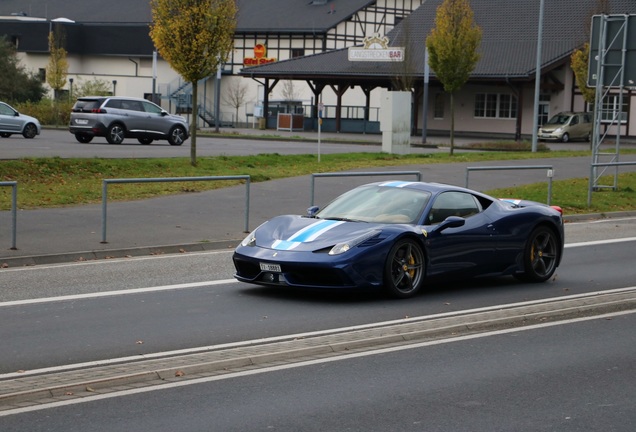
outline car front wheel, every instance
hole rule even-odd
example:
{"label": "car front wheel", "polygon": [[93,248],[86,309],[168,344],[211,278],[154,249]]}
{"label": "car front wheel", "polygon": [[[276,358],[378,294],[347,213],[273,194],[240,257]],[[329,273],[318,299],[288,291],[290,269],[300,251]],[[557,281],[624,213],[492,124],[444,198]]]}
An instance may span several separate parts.
{"label": "car front wheel", "polygon": [[144,137],[142,138],[138,138],[139,143],[143,144],[144,145],[148,145],[152,143],[153,141],[153,139],[151,138]]}
{"label": "car front wheel", "polygon": [[570,138],[568,133],[564,133],[561,140],[564,143],[566,143],[570,141]]}
{"label": "car front wheel", "polygon": [[423,283],[425,266],[424,259],[424,255],[421,246],[413,239],[406,238],[398,241],[394,244],[389,253],[385,264],[384,275],[384,284],[385,288],[391,296],[398,298],[406,298],[414,296],[420,289]]}
{"label": "car front wheel", "polygon": [[0,137],[5,138],[7,138],[11,136],[11,133],[0,133]]}
{"label": "car front wheel", "polygon": [[112,124],[108,129],[106,135],[106,139],[109,144],[120,144],[124,141],[125,133],[123,126],[119,124]]}
{"label": "car front wheel", "polygon": [[176,126],[171,130],[169,134],[168,139],[169,144],[175,146],[179,146],[183,144],[186,139],[186,132],[184,128],[180,126]]}
{"label": "car front wheel", "polygon": [[543,282],[549,279],[554,273],[557,267],[561,250],[557,236],[553,230],[545,226],[541,226],[534,229],[530,235],[525,246],[523,258],[524,272],[519,278],[529,282]]}
{"label": "car front wheel", "polygon": [[24,138],[30,139],[34,138],[37,134],[37,126],[32,123],[26,124],[23,130],[23,134]]}

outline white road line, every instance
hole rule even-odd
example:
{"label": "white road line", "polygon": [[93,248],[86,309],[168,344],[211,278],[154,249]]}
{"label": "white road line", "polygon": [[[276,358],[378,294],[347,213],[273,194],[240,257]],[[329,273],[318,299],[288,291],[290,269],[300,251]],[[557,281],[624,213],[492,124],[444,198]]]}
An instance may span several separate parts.
{"label": "white road line", "polygon": [[573,243],[566,243],[564,248],[574,248],[579,247],[599,245],[612,244],[626,242],[636,241],[636,237],[628,237],[630,238],[608,239],[604,240],[592,241]]}
{"label": "white road line", "polygon": [[226,279],[222,280],[218,280],[178,284],[161,286],[142,288],[111,291],[94,293],[60,296],[44,298],[29,299],[12,301],[0,303],[0,307],[11,306],[17,306],[42,303],[74,300],[124,295],[171,290],[188,289],[216,285],[235,283],[238,281],[234,279]]}
{"label": "white road line", "polygon": [[513,328],[440,340],[423,342],[415,344],[391,347],[358,353],[347,354],[340,356],[275,366],[196,379],[180,382],[169,383],[160,385],[121,391],[65,401],[61,401],[4,411],[0,411],[0,417],[78,404],[151,392],[171,389],[229,379],[314,365],[346,360],[380,354],[395,352],[468,340],[519,332],[600,319],[607,319],[636,312],[632,310],[594,316],[577,318],[563,321],[538,324],[520,328]]}

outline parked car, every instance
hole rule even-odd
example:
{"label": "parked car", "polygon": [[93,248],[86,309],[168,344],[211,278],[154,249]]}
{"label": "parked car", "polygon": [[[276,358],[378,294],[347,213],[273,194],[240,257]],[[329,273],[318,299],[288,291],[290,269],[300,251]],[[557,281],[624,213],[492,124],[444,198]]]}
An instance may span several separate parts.
{"label": "parked car", "polygon": [[319,211],[317,207],[311,207],[306,216],[286,215],[276,217],[259,226],[238,245],[233,255],[236,280],[253,284],[301,288],[352,289],[383,289],[395,298],[413,297],[431,277],[443,280],[488,275],[511,275],[528,282],[544,282],[551,278],[560,262],[564,246],[564,230],[561,209],[536,202],[517,200],[500,200],[469,189],[434,183],[395,181],[387,181],[364,185],[346,192]]}
{"label": "parked car", "polygon": [[128,97],[115,97],[95,96],[78,98],[72,109],[70,120],[69,130],[80,143],[88,143],[95,137],[105,137],[109,144],[121,144],[125,138],[135,138],[142,144],[149,144],[156,140],[168,140],[169,145],[181,146],[188,137],[188,126],[185,117],[170,114],[159,106],[145,99]]}
{"label": "parked car", "polygon": [[566,142],[575,139],[580,139],[590,141],[593,128],[593,121],[591,113],[575,112],[560,112],[539,128],[538,135],[538,139],[543,140],[550,140]]}
{"label": "parked car", "polygon": [[0,102],[0,137],[6,138],[11,136],[13,134],[22,134],[24,138],[31,139],[40,134],[41,130],[41,126],[39,121],[36,118],[20,113],[12,107],[4,102]]}

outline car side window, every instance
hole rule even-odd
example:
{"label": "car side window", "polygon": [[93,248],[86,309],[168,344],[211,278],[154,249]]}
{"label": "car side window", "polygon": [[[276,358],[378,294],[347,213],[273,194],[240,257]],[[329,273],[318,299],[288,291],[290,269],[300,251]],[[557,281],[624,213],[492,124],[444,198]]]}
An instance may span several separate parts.
{"label": "car side window", "polygon": [[9,116],[13,116],[14,115],[14,111],[8,106],[3,104],[0,104],[0,114]]}
{"label": "car side window", "polygon": [[440,194],[435,200],[427,218],[429,224],[437,224],[443,221],[450,216],[457,216],[466,218],[481,212],[482,208],[478,200],[471,194],[463,192],[453,191]]}
{"label": "car side window", "polygon": [[122,109],[122,101],[117,99],[110,99],[105,105],[105,107],[110,108]]}
{"label": "car side window", "polygon": [[573,116],[571,121],[570,124],[571,125],[575,125],[579,123],[579,119],[577,115]]}
{"label": "car side window", "polygon": [[143,105],[144,111],[147,112],[155,114],[160,114],[163,110],[158,106],[152,103],[143,101]]}

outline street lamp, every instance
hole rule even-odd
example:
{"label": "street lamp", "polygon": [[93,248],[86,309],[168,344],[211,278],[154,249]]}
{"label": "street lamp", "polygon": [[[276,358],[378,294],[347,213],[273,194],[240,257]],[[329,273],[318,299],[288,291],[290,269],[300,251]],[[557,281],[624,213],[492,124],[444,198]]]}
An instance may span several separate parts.
{"label": "street lamp", "polygon": [[73,84],[74,80],[73,78],[69,78],[70,88],[70,97],[71,101],[73,97]]}
{"label": "street lamp", "polygon": [[117,80],[112,80],[113,90],[113,96],[117,95],[116,94],[116,90]]}

